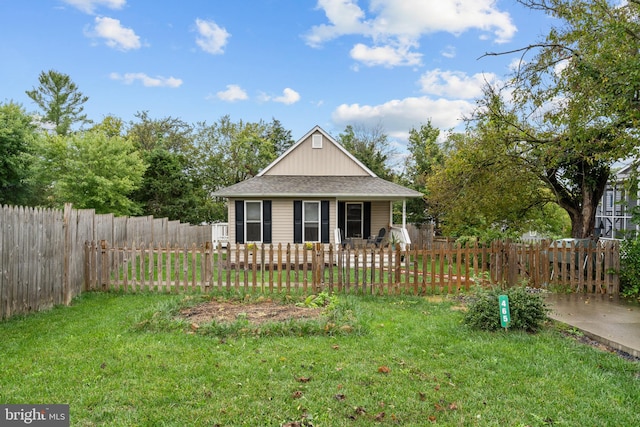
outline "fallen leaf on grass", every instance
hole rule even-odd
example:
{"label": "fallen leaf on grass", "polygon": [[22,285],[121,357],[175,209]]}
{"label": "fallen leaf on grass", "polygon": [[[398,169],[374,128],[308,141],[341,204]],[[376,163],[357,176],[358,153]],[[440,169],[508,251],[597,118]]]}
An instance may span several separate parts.
{"label": "fallen leaf on grass", "polygon": [[359,406],[353,409],[357,415],[362,415],[366,413],[366,411],[363,407]]}
{"label": "fallen leaf on grass", "polygon": [[303,396],[303,392],[299,390],[292,393],[292,398],[295,399],[301,398]]}
{"label": "fallen leaf on grass", "polygon": [[453,402],[449,404],[449,410],[457,410],[458,408],[456,403]]}
{"label": "fallen leaf on grass", "polygon": [[391,371],[389,367],[385,366],[381,366],[378,368],[378,372],[381,373],[387,374],[388,373]]}
{"label": "fallen leaf on grass", "polygon": [[375,421],[377,421],[379,422],[383,420],[385,416],[385,412],[380,412],[374,416]]}
{"label": "fallen leaf on grass", "polygon": [[302,383],[306,383],[310,381],[312,377],[299,377],[295,379],[297,380],[297,381]]}
{"label": "fallen leaf on grass", "polygon": [[333,344],[332,349],[337,350],[340,348],[339,345],[334,345]]}
{"label": "fallen leaf on grass", "polygon": [[422,392],[419,392],[419,397],[421,401],[425,401],[426,399],[426,394]]}
{"label": "fallen leaf on grass", "polygon": [[334,398],[339,401],[342,401],[346,399],[346,396],[343,394],[338,394],[334,395]]}
{"label": "fallen leaf on grass", "polygon": [[435,423],[436,421],[436,417],[432,415],[428,417],[429,421]]}

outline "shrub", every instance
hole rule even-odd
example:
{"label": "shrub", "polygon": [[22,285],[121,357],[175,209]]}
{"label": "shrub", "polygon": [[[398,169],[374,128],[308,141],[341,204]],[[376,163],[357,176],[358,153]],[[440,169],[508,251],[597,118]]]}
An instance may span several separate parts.
{"label": "shrub", "polygon": [[640,299],[640,239],[627,239],[622,241],[620,248],[620,292],[625,297]]}
{"label": "shrub", "polygon": [[547,319],[548,309],[541,295],[528,292],[525,288],[520,286],[506,289],[495,287],[478,291],[476,298],[469,303],[468,308],[464,316],[463,323],[473,328],[491,331],[501,329],[500,314],[498,302],[499,295],[508,295],[511,320],[509,328],[531,332],[537,332]]}

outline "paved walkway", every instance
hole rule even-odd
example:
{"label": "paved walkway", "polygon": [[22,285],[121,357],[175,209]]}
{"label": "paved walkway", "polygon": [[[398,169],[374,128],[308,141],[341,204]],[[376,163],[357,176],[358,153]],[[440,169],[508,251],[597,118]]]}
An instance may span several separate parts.
{"label": "paved walkway", "polygon": [[640,357],[640,304],[630,303],[618,298],[607,295],[578,293],[574,294],[550,294],[546,297],[546,301],[551,310],[550,317],[555,320],[562,322],[578,329],[591,338],[615,349],[623,351],[635,357]]}

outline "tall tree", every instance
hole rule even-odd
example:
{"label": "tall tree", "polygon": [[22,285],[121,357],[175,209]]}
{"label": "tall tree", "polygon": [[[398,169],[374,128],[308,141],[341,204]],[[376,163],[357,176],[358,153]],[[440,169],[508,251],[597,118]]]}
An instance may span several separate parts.
{"label": "tall tree", "polygon": [[389,180],[393,179],[395,174],[390,164],[395,154],[396,154],[389,144],[388,137],[380,124],[372,127],[357,124],[355,125],[347,125],[343,133],[339,134],[337,139],[339,143],[360,161],[375,173],[378,177]]}
{"label": "tall tree", "polygon": [[563,230],[542,228],[539,219],[546,217],[548,210],[547,206],[553,199],[553,195],[546,189],[538,177],[509,155],[509,146],[500,139],[496,123],[486,121],[465,133],[449,135],[448,149],[443,164],[434,168],[434,173],[427,177],[426,191],[430,212],[439,219],[439,224],[444,234],[457,237],[467,235],[480,237],[488,240],[499,237],[516,237],[529,230],[545,231],[555,236]]}
{"label": "tall tree", "polygon": [[195,224],[216,219],[211,217],[212,212],[204,192],[204,187],[195,174],[190,173],[189,160],[185,154],[173,153],[161,148],[150,151],[144,151],[142,155],[147,165],[140,188],[132,193],[132,199],[138,202],[142,207],[143,214],[161,218],[166,217],[171,220],[178,220],[182,222]]}
{"label": "tall tree", "polygon": [[140,186],[146,166],[131,141],[120,136],[109,137],[103,132],[93,132],[89,131],[66,136],[50,136],[40,147],[38,157],[41,162],[39,169],[43,180],[48,178],[49,184],[46,200],[50,206],[60,208],[67,202],[73,203],[76,208],[93,208],[98,213],[112,213],[116,215],[135,215],[141,212],[140,206],[130,198],[131,194]]}
{"label": "tall tree", "polygon": [[613,164],[621,159],[636,155],[638,146],[638,125],[640,118],[640,2],[631,1],[618,5],[605,0],[518,0],[526,7],[542,11],[556,19],[558,23],[541,42],[521,48],[522,60],[514,77],[506,88],[511,95],[509,103],[499,100],[502,94],[494,88],[488,88],[481,103],[478,118],[487,117],[501,125],[499,134],[494,135],[507,145],[510,158],[518,158],[520,165],[535,173],[551,191],[557,202],[568,214],[571,220],[573,238],[587,238],[594,230],[596,208],[603,193]]}
{"label": "tall tree", "polygon": [[280,156],[295,143],[294,139],[292,137],[291,131],[284,128],[279,120],[273,118],[271,123],[267,127],[265,131],[264,137],[272,143],[273,145],[276,156]]}
{"label": "tall tree", "polygon": [[26,91],[27,96],[33,100],[40,108],[43,112],[45,121],[54,124],[57,135],[64,135],[68,134],[73,124],[78,123],[81,125],[90,122],[85,114],[82,114],[85,104],[89,98],[80,92],[77,86],[68,75],[52,70],[39,73],[39,87]]}
{"label": "tall tree", "polygon": [[[276,144],[283,152],[289,141],[289,131],[285,131],[275,119],[270,125],[262,121],[253,123],[241,121],[234,123],[228,115],[222,117],[216,122],[210,125],[206,123],[200,123],[196,126],[194,148],[196,154],[190,157],[201,181],[208,195],[220,188],[240,182],[256,175],[277,158]],[[226,216],[226,210],[223,200],[215,200],[215,218],[223,220]]]}
{"label": "tall tree", "polygon": [[29,197],[29,180],[31,175],[30,168],[34,141],[38,136],[31,118],[26,113],[20,105],[11,102],[6,104],[0,104],[0,204],[27,204]]}
{"label": "tall tree", "polygon": [[151,151],[158,148],[165,149],[175,153],[184,153],[190,151],[193,141],[193,130],[192,126],[180,119],[172,117],[167,117],[159,119],[150,118],[147,111],[136,112],[137,122],[131,122],[128,130],[127,135],[136,145],[140,150],[147,151]]}
{"label": "tall tree", "polygon": [[[444,164],[444,154],[437,140],[441,131],[433,126],[429,120],[426,124],[421,125],[419,129],[412,128],[409,133],[408,146],[409,155],[405,158],[405,169],[401,179],[403,184],[418,191],[426,193],[426,186],[427,178],[435,173],[436,167]],[[431,220],[437,223],[438,219],[437,212],[433,209],[429,209],[428,197],[425,193],[425,197],[407,200],[407,217],[410,222],[421,224]]]}

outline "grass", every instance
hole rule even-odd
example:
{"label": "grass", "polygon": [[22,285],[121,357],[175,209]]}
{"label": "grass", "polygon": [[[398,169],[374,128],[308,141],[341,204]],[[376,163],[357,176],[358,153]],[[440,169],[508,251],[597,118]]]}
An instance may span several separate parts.
{"label": "grass", "polygon": [[564,338],[555,327],[548,327],[538,334],[474,332],[461,325],[461,313],[452,309],[453,302],[435,302],[419,297],[342,297],[354,312],[361,327],[353,334],[264,335],[231,335],[223,339],[215,335],[190,334],[180,327],[142,328],[138,325],[155,312],[160,318],[184,303],[185,295],[88,293],[75,300],[72,306],[0,322],[0,403],[69,403],[72,426],[185,426],[189,425],[252,426],[306,425],[321,426],[425,425],[470,426],[618,426],[640,425],[640,365]]}

